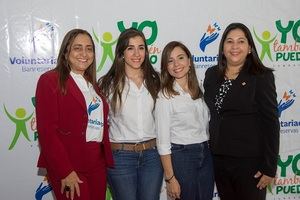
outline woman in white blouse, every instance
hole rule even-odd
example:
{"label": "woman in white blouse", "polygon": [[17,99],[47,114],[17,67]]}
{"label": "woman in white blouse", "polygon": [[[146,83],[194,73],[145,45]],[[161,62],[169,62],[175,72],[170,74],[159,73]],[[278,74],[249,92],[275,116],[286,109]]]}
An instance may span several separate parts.
{"label": "woman in white blouse", "polygon": [[173,199],[190,200],[208,200],[212,199],[214,186],[212,160],[210,151],[208,147],[208,126],[209,116],[208,109],[203,99],[203,94],[199,86],[190,52],[185,45],[176,41],[172,41],[166,45],[162,53],[161,68],[161,83],[162,87],[156,105],[155,117],[158,134],[157,143],[159,152],[164,170],[164,174],[167,188],[167,195]]}
{"label": "woman in white blouse", "polygon": [[108,181],[111,188],[112,194],[114,200],[158,200],[162,183],[163,172],[158,152],[156,146],[156,132],[154,118],[154,109],[157,96],[160,86],[159,76],[152,66],[149,59],[149,54],[145,38],[142,32],[134,28],[130,28],[121,33],[118,40],[115,51],[115,58],[111,68],[99,81],[100,88],[108,99],[110,106],[109,122],[110,124],[109,132],[115,167],[108,170]]}

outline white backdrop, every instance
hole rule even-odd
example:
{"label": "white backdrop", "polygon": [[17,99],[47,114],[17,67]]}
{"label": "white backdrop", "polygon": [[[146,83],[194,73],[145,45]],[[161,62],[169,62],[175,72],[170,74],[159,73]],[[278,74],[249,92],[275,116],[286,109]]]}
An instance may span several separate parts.
{"label": "white backdrop", "polygon": [[[151,61],[158,70],[161,52],[165,44],[172,40],[179,40],[186,44],[192,52],[198,75],[203,78],[204,71],[216,62],[220,37],[226,26],[232,22],[241,22],[246,24],[251,30],[259,52],[263,61],[266,65],[275,69],[276,82],[278,98],[278,107],[281,112],[280,120],[281,132],[280,158],[278,164],[277,178],[274,186],[268,189],[268,200],[300,199],[300,134],[299,130],[300,122],[300,104],[297,96],[300,92],[300,18],[299,14],[300,0],[248,0],[206,1],[192,0],[188,1],[180,0],[153,0],[149,1],[137,0],[120,1],[114,0],[107,1],[99,0],[82,1],[76,0],[53,0],[49,1],[41,0],[0,0],[0,134],[0,200],[16,200],[21,199],[30,200],[53,199],[46,180],[43,176],[39,176],[36,164],[39,151],[37,141],[34,101],[34,97],[37,79],[44,72],[54,67],[56,62],[56,58],[62,38],[68,30],[76,27],[85,29],[92,33],[97,47],[97,55],[98,77],[104,74],[110,67],[115,46],[115,41],[123,28],[135,27],[145,32],[151,54]],[[166,200],[165,190],[163,187],[161,199]]]}

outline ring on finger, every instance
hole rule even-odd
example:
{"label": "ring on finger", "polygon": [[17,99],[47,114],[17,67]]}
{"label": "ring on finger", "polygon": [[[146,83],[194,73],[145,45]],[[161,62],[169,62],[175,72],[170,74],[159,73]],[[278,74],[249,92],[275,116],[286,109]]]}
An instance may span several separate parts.
{"label": "ring on finger", "polygon": [[70,186],[66,186],[63,188],[65,189],[63,190],[67,192],[70,191],[71,187],[70,189]]}

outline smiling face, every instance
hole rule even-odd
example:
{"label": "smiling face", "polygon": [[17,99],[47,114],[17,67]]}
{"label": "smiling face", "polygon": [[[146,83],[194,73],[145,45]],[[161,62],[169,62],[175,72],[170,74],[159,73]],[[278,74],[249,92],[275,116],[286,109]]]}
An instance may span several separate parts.
{"label": "smiling face", "polygon": [[71,69],[74,73],[83,75],[86,69],[93,63],[94,57],[94,51],[92,42],[89,36],[85,34],[78,34],[71,45],[69,50],[70,52],[68,57],[68,61],[71,68]]}
{"label": "smiling face", "polygon": [[145,44],[143,38],[139,36],[135,36],[137,37],[130,38],[129,41],[128,47],[124,50],[124,54],[125,68],[126,71],[131,71],[140,70],[141,68],[141,66],[144,61],[146,53]]}
{"label": "smiling face", "polygon": [[241,29],[232,29],[228,34],[225,40],[224,39],[223,50],[224,55],[226,58],[228,68],[229,67],[242,67],[245,62],[247,55],[251,52],[251,48],[246,37],[244,33]]}
{"label": "smiling face", "polygon": [[175,47],[171,52],[169,57],[167,69],[170,75],[176,79],[177,81],[180,80],[186,80],[187,78],[190,67],[190,60],[186,53],[183,49],[179,47]]}

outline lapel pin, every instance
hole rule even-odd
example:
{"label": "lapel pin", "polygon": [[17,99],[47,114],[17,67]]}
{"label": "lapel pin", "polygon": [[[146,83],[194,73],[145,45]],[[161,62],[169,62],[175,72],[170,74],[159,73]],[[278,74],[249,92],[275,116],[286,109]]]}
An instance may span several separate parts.
{"label": "lapel pin", "polygon": [[245,86],[246,84],[246,82],[242,82],[242,85]]}

